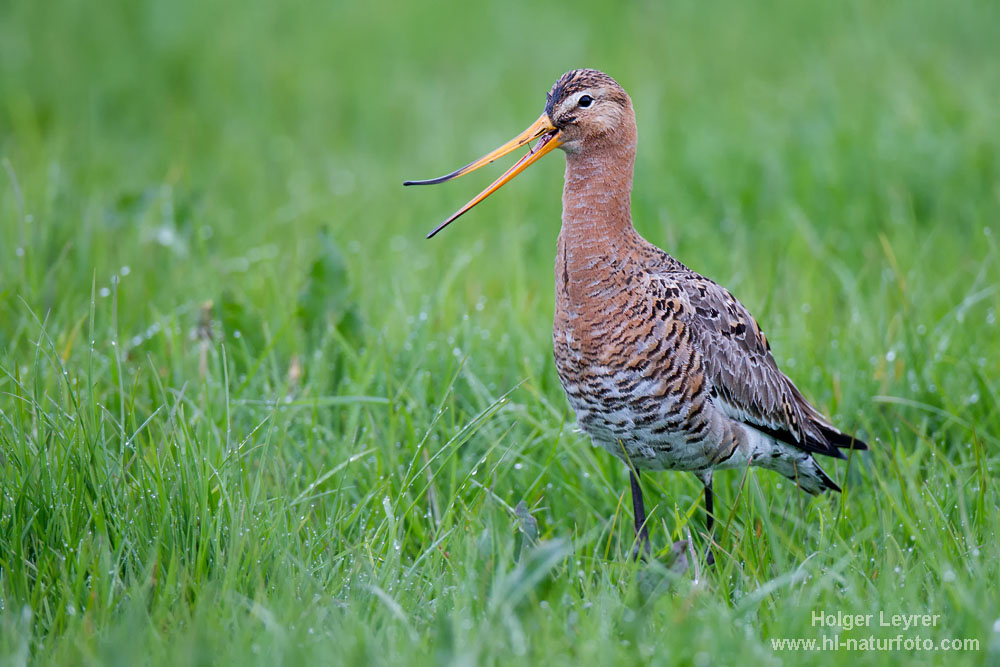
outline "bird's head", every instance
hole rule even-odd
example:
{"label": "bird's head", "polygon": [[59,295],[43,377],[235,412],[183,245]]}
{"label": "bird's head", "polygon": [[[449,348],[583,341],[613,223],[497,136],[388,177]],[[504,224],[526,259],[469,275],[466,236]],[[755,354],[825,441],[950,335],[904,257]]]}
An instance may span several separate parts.
{"label": "bird's head", "polygon": [[557,130],[561,148],[569,153],[578,153],[597,149],[607,142],[618,143],[624,139],[623,134],[634,133],[634,117],[630,97],[613,78],[602,72],[590,68],[569,71],[557,81],[547,96],[545,114]]}
{"label": "bird's head", "polygon": [[422,181],[407,181],[403,185],[426,185],[446,182],[476,170],[517,149],[538,140],[528,153],[492,184],[432,231],[429,238],[476,205],[546,154],[558,147],[573,155],[601,150],[618,143],[634,144],[635,124],[631,101],[627,94],[612,77],[594,69],[578,69],[567,72],[556,82],[548,94],[544,112],[536,121],[518,136],[479,159],[445,176]]}

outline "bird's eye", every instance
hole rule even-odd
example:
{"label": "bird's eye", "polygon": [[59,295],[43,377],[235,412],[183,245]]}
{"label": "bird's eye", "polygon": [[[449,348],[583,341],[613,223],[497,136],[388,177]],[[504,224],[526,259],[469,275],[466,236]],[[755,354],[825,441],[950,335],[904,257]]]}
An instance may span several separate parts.
{"label": "bird's eye", "polygon": [[588,95],[582,95],[578,101],[578,107],[585,108],[590,107],[593,101],[592,97]]}

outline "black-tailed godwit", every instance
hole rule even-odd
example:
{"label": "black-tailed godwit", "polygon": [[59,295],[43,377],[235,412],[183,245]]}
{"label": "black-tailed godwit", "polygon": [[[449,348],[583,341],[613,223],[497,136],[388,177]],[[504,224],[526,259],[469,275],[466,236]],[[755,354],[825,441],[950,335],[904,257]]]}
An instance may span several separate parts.
{"label": "black-tailed godwit", "polygon": [[717,469],[757,466],[779,472],[810,494],[840,489],[814,459],[814,453],[844,459],[841,449],[867,449],[866,443],[837,429],[815,409],[777,366],[766,337],[751,314],[727,289],[696,273],[640,236],[633,226],[630,202],[637,142],[636,122],[630,97],[610,76],[593,69],[578,69],[564,74],[550,90],[543,114],[522,134],[480,159],[446,176],[426,181],[410,181],[406,185],[441,183],[464,175],[538,139],[533,148],[506,173],[430,233],[434,235],[553,149],[561,148],[566,156],[562,222],[555,267],[556,302],[553,335],[555,363],[564,389],[581,427],[597,443],[629,466],[637,542],[649,553],[649,540],[639,476],[641,470],[676,470],[696,473],[704,484],[708,534],[712,539],[714,522],[712,476]]}

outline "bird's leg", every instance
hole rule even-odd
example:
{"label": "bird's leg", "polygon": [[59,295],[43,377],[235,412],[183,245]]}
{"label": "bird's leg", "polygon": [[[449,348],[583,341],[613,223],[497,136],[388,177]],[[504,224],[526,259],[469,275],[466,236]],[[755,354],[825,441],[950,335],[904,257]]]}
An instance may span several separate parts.
{"label": "bird's leg", "polygon": [[714,517],[712,481],[710,476],[705,482],[705,497],[706,519],[706,526],[709,538],[709,543],[707,548],[706,563],[709,566],[714,565],[715,561],[714,553],[712,547],[714,540]]}
{"label": "bird's leg", "polygon": [[630,476],[636,539],[636,543],[633,549],[633,556],[636,560],[641,556],[640,545],[640,541],[642,545],[642,550],[647,557],[650,553],[650,540],[646,523],[646,516],[644,506],[642,491],[639,480],[638,472],[630,467]]}

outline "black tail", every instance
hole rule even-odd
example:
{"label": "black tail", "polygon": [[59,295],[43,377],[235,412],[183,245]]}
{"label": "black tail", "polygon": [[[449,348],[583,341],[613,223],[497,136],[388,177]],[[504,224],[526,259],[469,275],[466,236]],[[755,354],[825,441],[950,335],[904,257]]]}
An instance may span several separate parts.
{"label": "black tail", "polygon": [[821,438],[807,432],[802,441],[797,440],[793,434],[786,429],[776,429],[754,424],[749,424],[754,428],[780,441],[812,454],[818,454],[840,459],[847,459],[841,449],[867,450],[869,446],[865,442],[852,436],[847,435],[824,423],[813,422],[813,426],[819,433]]}
{"label": "black tail", "polygon": [[818,477],[819,477],[825,489],[828,489],[837,492],[841,492],[841,488],[817,464]]}
{"label": "black tail", "polygon": [[837,458],[844,459],[848,458],[839,449],[868,450],[868,444],[864,441],[854,436],[845,434],[833,428],[820,425],[820,430],[827,441],[835,450],[836,454],[828,454]]}

